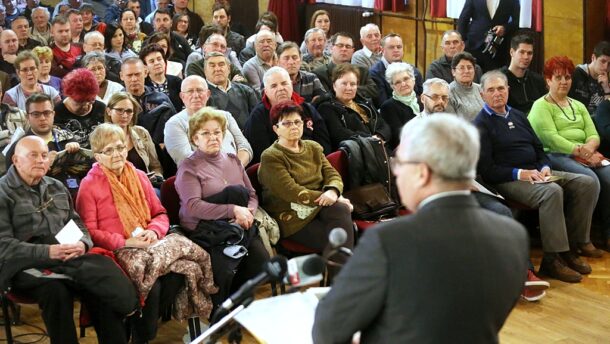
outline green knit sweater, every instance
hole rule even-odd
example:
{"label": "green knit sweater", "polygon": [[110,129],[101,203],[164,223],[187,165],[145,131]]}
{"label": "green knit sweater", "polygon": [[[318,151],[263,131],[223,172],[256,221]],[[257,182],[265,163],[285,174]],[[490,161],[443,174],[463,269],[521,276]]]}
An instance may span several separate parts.
{"label": "green knit sweater", "polygon": [[272,216],[276,219],[279,225],[282,237],[287,237],[297,232],[315,218],[320,208],[314,201],[326,190],[333,188],[342,194],[343,186],[340,174],[330,165],[324,154],[322,147],[316,142],[308,140],[300,140],[301,152],[294,152],[280,145],[277,141],[262,153],[260,167],[258,171],[258,178],[263,190],[261,206]]}
{"label": "green knit sweater", "polygon": [[[592,139],[600,139],[594,124],[590,116],[586,107],[579,101],[569,98],[572,106],[564,107],[562,112],[558,105],[548,101],[541,97],[534,103],[528,116],[529,121],[536,134],[543,144],[545,152],[556,153],[571,154],[576,146],[587,142]],[[571,120],[575,115],[575,121]]]}

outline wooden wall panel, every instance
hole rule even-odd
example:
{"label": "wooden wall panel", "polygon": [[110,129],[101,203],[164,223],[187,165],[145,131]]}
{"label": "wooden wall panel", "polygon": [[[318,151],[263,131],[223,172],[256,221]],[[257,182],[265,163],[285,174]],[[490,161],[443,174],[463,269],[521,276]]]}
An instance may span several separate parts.
{"label": "wooden wall panel", "polygon": [[545,60],[553,56],[560,55],[565,55],[569,57],[576,63],[580,63],[583,59],[584,26],[583,19],[583,0],[553,0],[544,3],[544,28],[543,32],[544,38],[544,52]]}
{"label": "wooden wall panel", "polygon": [[584,35],[585,39],[584,43],[583,62],[589,62],[593,49],[597,43],[605,39],[609,39],[605,35],[605,24],[607,12],[606,5],[606,0],[585,0],[584,9],[585,27],[585,31]]}

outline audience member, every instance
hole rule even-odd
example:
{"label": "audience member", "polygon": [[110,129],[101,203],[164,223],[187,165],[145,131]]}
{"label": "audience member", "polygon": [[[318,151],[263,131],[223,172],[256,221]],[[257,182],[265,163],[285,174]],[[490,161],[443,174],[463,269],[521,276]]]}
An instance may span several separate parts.
{"label": "audience member", "polygon": [[201,27],[204,26],[204,22],[200,16],[196,13],[188,9],[188,5],[189,1],[187,0],[172,0],[173,8],[173,14],[184,14],[188,15],[189,19],[189,32],[190,36],[196,37],[198,34]]}
{"label": "audience member", "polygon": [[[4,103],[0,103],[0,150],[4,150],[11,142],[13,136],[19,128],[24,131],[27,130],[28,124],[24,111],[20,109]],[[5,154],[0,154],[0,175],[4,175],[6,173],[9,159],[5,159]]]}
{"label": "audience member", "polygon": [[[180,96],[186,108],[168,120],[164,130],[166,147],[169,154],[178,166],[195,151],[196,147],[193,146],[193,142],[189,137],[188,127],[189,119],[207,105],[210,94],[206,80],[198,76],[188,76],[182,83]],[[249,163],[252,158],[252,148],[242,133],[236,121],[231,114],[225,111],[219,112],[224,114],[227,125],[222,142],[222,151],[236,155],[245,167]]]}
{"label": "audience member", "polygon": [[[205,77],[204,56],[212,52],[218,52],[224,54],[230,61],[230,77],[233,82],[237,82],[246,83],[246,80],[241,71],[241,66],[235,56],[233,51],[228,51],[225,37],[218,33],[213,33],[203,40],[201,49],[201,53],[196,51],[189,56],[190,63],[187,63],[186,72],[186,76],[195,75]],[[200,35],[200,43],[202,40],[202,35]]]}
{"label": "audience member", "polygon": [[302,70],[302,64],[301,53],[297,44],[293,42],[287,41],[282,43],[278,49],[278,66],[282,67],[289,73],[293,86],[293,90],[298,94],[305,99],[306,102],[311,102],[326,94],[326,89],[322,85],[318,77],[313,73]]}
{"label": "audience member", "polygon": [[[142,7],[139,0],[127,0],[127,8],[133,11],[136,17],[136,23],[137,31],[144,33],[145,35],[149,35],[153,33],[154,29],[152,25],[148,22],[144,21],[142,15],[144,14],[142,11]],[[145,7],[149,7],[145,5],[148,2],[144,2]]]}
{"label": "audience member", "polygon": [[186,14],[175,14],[172,20],[172,31],[185,39],[191,48],[192,49],[196,48],[197,39],[197,35],[192,35],[189,31],[190,25],[189,20],[189,16]]}
{"label": "audience member", "polygon": [[83,39],[85,33],[83,29],[84,28],[83,23],[82,16],[79,10],[71,9],[66,14],[69,24],[70,24],[71,40],[72,43],[81,44],[83,43]]}
{"label": "audience member", "polygon": [[259,93],[261,92],[261,85],[263,76],[269,69],[277,64],[276,45],[275,37],[271,31],[265,30],[257,32],[255,44],[256,55],[244,63],[243,68],[243,73],[246,78],[248,83],[253,89]]}
{"label": "audience member", "polygon": [[[330,54],[331,44],[329,44],[331,35],[330,32],[330,15],[328,11],[321,9],[315,11],[312,15],[310,22],[310,29],[314,28],[322,30],[324,33],[325,40],[324,53]],[[305,40],[301,45],[300,49],[303,54],[307,53],[307,46]]]}
{"label": "audience member", "polygon": [[144,21],[152,24],[154,21],[154,14],[155,16],[157,10],[168,10],[170,2],[170,0],[155,0],[156,6],[156,10],[152,11],[145,17]]}
{"label": "audience member", "polygon": [[[317,344],[349,342],[356,332],[360,332],[360,343],[450,342],[477,343],[498,342],[498,334],[516,302],[523,286],[528,252],[528,240],[525,228],[513,220],[481,209],[468,191],[476,174],[475,168],[479,153],[477,129],[455,116],[438,114],[429,118],[409,122],[402,132],[401,143],[392,164],[402,203],[415,214],[384,223],[377,228],[365,232],[352,256],[336,279],[334,286],[317,306],[313,329],[313,339]],[[404,297],[405,291],[417,295],[431,295],[430,286],[436,286],[438,291],[433,297]],[[421,262],[408,268],[403,268],[405,260]],[[477,286],[483,293],[473,292],[473,286]],[[488,271],[494,271],[494,278],[487,277]],[[460,245],[455,242],[473,243]]]}
{"label": "audience member", "polygon": [[126,9],[120,14],[119,21],[120,26],[123,30],[124,36],[125,34],[124,40],[127,48],[135,53],[139,53],[147,36],[146,34],[140,31],[137,22],[137,17],[134,11],[130,9]]}
{"label": "audience member", "polygon": [[25,50],[30,50],[37,46],[41,46],[42,43],[30,37],[30,30],[29,23],[27,17],[20,16],[14,19],[11,24],[11,28],[17,36],[19,41],[19,45],[18,52]]}
{"label": "audience member", "polygon": [[81,46],[71,42],[71,31],[69,21],[63,16],[56,16],[52,22],[52,36],[53,42],[50,46],[53,52],[54,57],[51,72],[52,75],[62,78],[71,71],[75,66],[77,59],[83,53]]}
{"label": "audience member", "polygon": [[[587,263],[580,259],[575,251],[577,247],[588,246],[592,214],[598,194],[595,181],[590,176],[558,171],[552,171],[550,161],[544,152],[542,144],[531,127],[524,114],[513,108],[506,107],[508,96],[507,76],[497,70],[483,74],[481,79],[482,95],[486,104],[474,121],[481,134],[481,154],[478,165],[478,171],[484,181],[493,185],[502,196],[530,207],[538,208],[542,246],[544,254],[539,273],[567,282],[575,283],[581,281],[582,275],[590,273],[591,269]],[[550,181],[550,176],[559,176],[558,180]]]}
{"label": "audience member", "polygon": [[60,0],[56,5],[54,9],[53,15],[53,19],[61,15],[65,15],[69,10],[74,9],[78,10],[83,4],[84,3],[80,0]]}
{"label": "audience member", "polygon": [[332,81],[333,95],[329,100],[322,103],[318,106],[318,110],[325,122],[329,132],[332,150],[338,149],[340,142],[349,139],[354,136],[374,136],[386,142],[391,141],[391,129],[379,114],[369,99],[365,99],[359,96],[356,91],[360,75],[359,67],[348,63],[344,63],[337,66],[334,71]]}
{"label": "audience member", "polygon": [[93,51],[86,54],[81,61],[84,68],[85,68],[92,72],[96,79],[99,89],[96,99],[103,102],[105,104],[107,104],[110,98],[117,92],[124,91],[124,86],[111,80],[106,79],[106,56],[102,53],[97,51]]}
{"label": "audience member", "polygon": [[61,97],[62,92],[61,89],[61,79],[51,75],[50,74],[52,64],[53,56],[52,50],[47,46],[38,46],[33,48],[31,52],[39,59],[39,69],[38,82],[44,85],[50,86],[54,88],[58,91]]}
{"label": "audience member", "polygon": [[263,151],[272,145],[277,139],[277,134],[273,129],[273,124],[271,123],[270,110],[273,106],[279,103],[291,100],[303,108],[302,120],[304,121],[303,134],[303,139],[315,141],[321,145],[325,154],[331,153],[331,140],[323,118],[313,106],[293,91],[292,84],[289,74],[285,69],[276,66],[268,70],[263,77],[264,89],[262,100],[252,111],[246,123],[244,134],[252,146],[253,152],[252,164],[256,163],[260,161],[260,157]]}
{"label": "audience member", "polygon": [[83,37],[88,33],[93,31],[97,31],[103,33],[107,25],[106,23],[97,21],[95,15],[95,11],[94,7],[90,4],[84,3],[80,9],[80,13],[82,18],[83,32]]}
{"label": "audience member", "polygon": [[303,55],[304,66],[308,71],[312,71],[317,68],[330,62],[330,53],[325,53],[325,49],[327,40],[325,33],[322,29],[314,28],[307,30],[304,36],[304,43],[306,47],[306,51]]}
{"label": "audience member", "polygon": [[[91,52],[98,52],[105,55],[106,78],[115,82],[120,82],[119,75],[122,61],[105,53],[106,48],[104,35],[97,31],[93,31],[85,34],[83,48],[83,54],[87,54]],[[78,63],[78,67],[83,67],[82,60],[82,56]]]}
{"label": "audience member", "polygon": [[[568,57],[551,57],[544,65],[544,75],[549,91],[547,95],[535,101],[528,118],[530,124],[543,145],[552,165],[555,169],[590,176],[595,182],[596,186],[594,194],[600,197],[595,203],[606,237],[610,237],[610,167],[604,167],[601,162],[605,157],[598,152],[600,138],[585,105],[577,100],[568,97],[568,93],[572,85],[571,77],[575,68],[573,63]],[[577,247],[581,255],[592,257],[602,257],[602,251],[595,248],[590,242],[582,241],[582,247]]]}
{"label": "audience member", "polygon": [[[346,239],[342,246],[352,250],[354,243],[351,214],[352,207],[349,201],[341,196],[343,191],[343,183],[340,176],[325,157],[324,150],[318,143],[303,139],[304,112],[302,107],[291,101],[275,104],[270,110],[270,120],[279,139],[262,153],[258,176],[262,189],[262,206],[278,221],[282,238],[286,238],[299,243],[318,252],[328,254],[329,242],[328,244],[329,233],[336,228],[345,229]],[[348,259],[340,254],[328,256],[329,261],[341,265]],[[329,279],[337,273],[338,268],[329,264]]]}
{"label": "audience member", "polygon": [[50,96],[55,104],[59,103],[61,99],[59,91],[51,86],[40,84],[38,80],[39,72],[39,61],[37,57],[29,51],[24,51],[19,53],[14,63],[18,75],[21,82],[14,87],[8,90],[4,95],[2,102],[25,110],[26,101],[29,96],[35,93],[43,93]]}
{"label": "audience member", "polygon": [[600,41],[594,48],[590,64],[581,64],[576,67],[572,76],[574,85],[570,92],[569,96],[583,103],[587,108],[590,114],[593,115],[599,103],[606,99],[610,99],[610,83],[609,78],[610,70],[609,66],[610,62],[610,41]]}
{"label": "audience member", "polygon": [[32,11],[32,15],[31,19],[32,23],[31,32],[31,38],[39,42],[44,45],[49,45],[51,42],[51,25],[49,21],[50,17],[50,14],[47,8],[43,7],[37,7]]}
{"label": "audience member", "polygon": [[[262,265],[269,260],[269,256],[258,233],[258,227],[254,220],[254,214],[258,206],[258,200],[241,160],[234,154],[223,151],[224,139],[228,125],[226,112],[207,107],[203,107],[188,120],[188,139],[197,149],[179,165],[175,185],[180,198],[180,222],[189,237],[201,246],[206,239],[215,240],[208,233],[211,227],[227,230],[226,226],[236,226],[241,235],[240,245],[245,249],[240,257],[223,254],[224,246],[204,247],[210,252],[215,283],[219,288],[219,292],[211,297],[215,306],[219,306],[230,294],[259,273]],[[199,88],[206,84],[202,78],[194,76],[184,80],[188,88],[191,81],[200,83]]]}
{"label": "audience member", "polygon": [[[436,60],[431,62],[426,72],[426,79],[439,78],[444,80],[450,83],[454,80],[453,75],[453,70],[451,66],[452,59],[455,55],[464,51],[465,44],[459,32],[455,30],[449,30],[444,32],[441,43],[441,47],[443,51],[443,55]],[[478,83],[482,74],[481,67],[475,63],[475,73],[474,82]]]}
{"label": "audience member", "polygon": [[238,56],[243,49],[244,49],[245,45],[245,38],[240,34],[231,30],[230,26],[231,20],[231,9],[230,5],[226,2],[216,2],[212,9],[212,20],[213,24],[217,25],[223,30],[223,34],[226,39],[228,45]]}
{"label": "audience member", "polygon": [[[397,34],[388,34],[381,41],[383,55],[380,61],[379,61],[371,67],[370,72],[371,77],[377,86],[378,88],[378,94],[376,102],[377,105],[381,105],[386,100],[391,97],[393,91],[390,85],[385,78],[385,74],[388,64],[396,62],[403,62],[403,57],[404,53],[403,48],[403,39]],[[418,96],[422,93],[423,78],[419,70],[412,65],[414,70],[415,80],[415,91]]]}
{"label": "audience member", "polygon": [[97,81],[93,73],[84,68],[79,68],[69,73],[62,79],[62,89],[66,98],[55,106],[55,121],[58,126],[73,132],[75,141],[79,143],[81,147],[89,149],[89,136],[96,126],[104,122],[105,103],[96,100],[99,89]]}
{"label": "audience member", "polygon": [[362,44],[362,49],[355,51],[352,56],[351,63],[370,69],[374,64],[380,60],[382,56],[381,39],[381,35],[378,25],[371,23],[369,23],[360,28],[360,40]]}
{"label": "audience member", "polygon": [[173,48],[170,42],[170,35],[162,32],[157,32],[153,34],[146,40],[145,45],[157,44],[164,50],[164,54],[166,62],[166,74],[173,75],[182,78],[183,74],[184,67],[184,63],[179,60],[175,60]]}
{"label": "audience member", "polygon": [[[169,60],[181,63],[184,67],[187,58],[192,52],[189,44],[183,37],[171,31],[172,21],[170,12],[167,10],[157,9],[154,15],[153,25],[156,33],[157,32],[163,33],[169,36],[169,45],[171,48],[171,55]],[[193,28],[194,26],[193,18],[191,18],[191,24]],[[202,26],[196,26],[196,28],[200,28]],[[199,32],[195,31],[195,35]]]}
{"label": "audience member", "polygon": [[[354,49],[353,40],[349,34],[344,32],[338,32],[331,37],[331,61],[324,65],[320,66],[313,70],[313,73],[317,75],[324,88],[330,91],[333,87],[334,79],[334,71],[339,64],[350,63]],[[377,86],[370,76],[367,68],[355,65],[354,67],[359,70],[359,80],[357,92],[358,96],[362,98],[367,98],[373,100],[378,96]]]}
{"label": "audience member", "polygon": [[423,85],[423,91],[420,100],[422,104],[422,110],[417,117],[427,117],[435,113],[445,113],[449,102],[449,84],[444,79],[436,78],[426,80]]}
{"label": "audience member", "polygon": [[121,26],[117,26],[113,24],[107,26],[104,34],[105,50],[106,55],[117,60],[122,61],[130,57],[137,57],[136,53],[128,47],[128,43],[125,38],[125,32]]}
{"label": "audience member", "polygon": [[[127,1],[123,0],[113,0],[106,9],[104,16],[104,22],[107,24],[118,24],[119,18],[121,13],[127,5]],[[164,1],[170,1],[166,0]]]}
{"label": "audience member", "polygon": [[541,75],[528,69],[532,61],[534,52],[534,43],[532,38],[527,35],[521,34],[513,37],[511,40],[510,57],[511,56],[510,64],[500,69],[507,77],[510,90],[509,94],[508,105],[517,109],[527,115],[529,113],[534,101],[545,95],[546,91],[546,87],[544,79]]}
{"label": "audience member", "polygon": [[8,74],[10,79],[11,87],[15,85],[19,82],[14,65],[15,59],[16,59],[19,47],[19,43],[18,38],[14,31],[6,29],[0,32],[0,47],[1,53],[0,66],[0,70]]}
{"label": "audience member", "polygon": [[229,79],[229,62],[224,54],[216,52],[211,52],[207,54],[205,61],[205,74],[210,92],[210,105],[231,113],[241,129],[245,129],[245,124],[249,115],[260,99],[254,90],[246,85],[238,83],[232,83]]}
{"label": "audience member", "polygon": [[145,84],[150,87],[156,92],[164,93],[169,97],[175,109],[178,111],[182,110],[184,105],[179,95],[179,91],[182,80],[177,76],[166,74],[166,57],[165,52],[161,46],[155,43],[147,45],[140,51],[140,57],[147,69],[147,76]]}
{"label": "audience member", "polygon": [[473,56],[467,52],[461,52],[454,56],[451,64],[454,80],[450,84],[450,96],[448,108],[448,112],[453,113],[469,121],[473,120],[481,110],[483,108],[484,102],[481,96],[482,91],[480,85],[474,82],[476,62]]}
{"label": "audience member", "polygon": [[[415,81],[414,72],[412,66],[403,62],[398,62],[389,65],[386,71],[386,79],[391,85],[393,90],[392,97],[385,101],[381,106],[379,111],[382,119],[388,124],[391,131],[391,139],[389,142],[389,149],[394,150],[400,142],[400,132],[403,126],[409,121],[417,116],[420,112],[420,108],[418,100],[414,90]],[[422,93],[423,98],[426,93]]]}

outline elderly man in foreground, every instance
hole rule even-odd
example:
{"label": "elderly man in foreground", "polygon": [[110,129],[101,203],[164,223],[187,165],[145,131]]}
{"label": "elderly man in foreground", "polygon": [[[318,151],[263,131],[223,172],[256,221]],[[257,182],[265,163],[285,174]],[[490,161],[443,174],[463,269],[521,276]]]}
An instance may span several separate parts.
{"label": "elderly man in foreground", "polygon": [[479,138],[475,128],[463,120],[451,115],[437,114],[433,116],[408,122],[402,132],[401,143],[391,164],[402,203],[415,214],[389,221],[365,233],[351,258],[338,275],[332,289],[317,307],[313,333],[314,343],[344,343],[349,341],[354,333],[361,331],[361,343],[385,343],[430,342],[493,343],[498,341],[498,333],[518,298],[526,277],[528,242],[526,230],[516,221],[481,208],[469,190],[476,173],[476,166],[479,154]]}
{"label": "elderly man in foreground", "polygon": [[[86,253],[93,245],[89,234],[72,205],[70,195],[61,182],[45,176],[49,168],[49,157],[48,148],[44,140],[36,136],[27,136],[17,142],[13,159],[14,164],[0,180],[0,260],[3,264],[0,269],[2,288],[11,280],[14,292],[33,298],[39,305],[52,344],[78,344],[73,318],[73,296],[78,295],[90,312],[100,343],[127,343],[123,321],[124,317],[138,308],[139,304],[133,285],[111,259],[105,256]],[[58,238],[57,233],[66,234],[63,227],[71,224],[75,233],[67,242]],[[48,276],[47,271],[57,273]]]}

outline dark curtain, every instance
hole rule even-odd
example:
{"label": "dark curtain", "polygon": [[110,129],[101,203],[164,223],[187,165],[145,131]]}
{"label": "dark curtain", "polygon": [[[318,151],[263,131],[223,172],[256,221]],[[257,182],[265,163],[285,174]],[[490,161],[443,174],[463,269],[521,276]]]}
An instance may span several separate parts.
{"label": "dark curtain", "polygon": [[404,11],[408,2],[408,0],[375,0],[375,9],[381,10],[384,11],[394,11],[392,12]]}
{"label": "dark curtain", "polygon": [[302,40],[302,36],[299,30],[297,8],[297,4],[300,0],[270,0],[268,7],[268,10],[276,14],[278,18],[278,30],[285,41],[292,41],[299,42]]}

